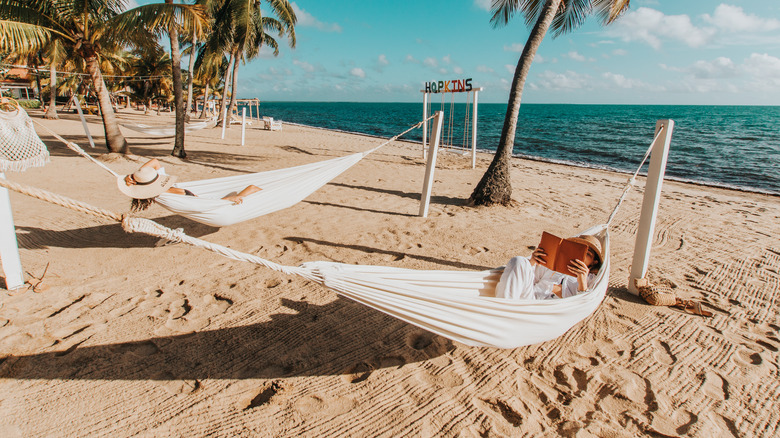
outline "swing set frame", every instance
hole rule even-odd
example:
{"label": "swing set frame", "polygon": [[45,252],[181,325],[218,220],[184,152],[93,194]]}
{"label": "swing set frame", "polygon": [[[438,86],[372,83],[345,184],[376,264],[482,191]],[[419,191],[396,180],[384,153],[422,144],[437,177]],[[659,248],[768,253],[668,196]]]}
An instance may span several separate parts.
{"label": "swing set frame", "polygon": [[[469,130],[469,122],[471,122],[470,143],[472,162],[472,169],[476,167],[477,122],[478,96],[479,92],[483,90],[483,87],[470,88],[470,79],[468,79],[469,87],[467,90],[462,87],[454,87],[450,89],[440,88],[437,90],[430,87],[420,90],[423,95],[423,120],[427,120],[429,113],[433,113],[430,108],[432,100],[428,95],[438,94],[442,94],[442,101],[440,111],[444,111],[444,102],[446,93],[450,93],[450,107],[448,121],[448,127],[445,133],[442,133],[442,141],[447,135],[448,141],[443,141],[444,147],[448,146],[454,148],[468,150],[467,141]],[[454,111],[454,93],[467,93],[465,118],[464,125],[464,138],[462,147],[456,147],[452,145],[452,138]],[[428,123],[423,123],[423,130],[422,144],[423,150],[423,158],[425,158],[428,150]],[[471,93],[473,93],[473,100],[469,98]],[[469,102],[471,105],[471,110],[469,107]]]}

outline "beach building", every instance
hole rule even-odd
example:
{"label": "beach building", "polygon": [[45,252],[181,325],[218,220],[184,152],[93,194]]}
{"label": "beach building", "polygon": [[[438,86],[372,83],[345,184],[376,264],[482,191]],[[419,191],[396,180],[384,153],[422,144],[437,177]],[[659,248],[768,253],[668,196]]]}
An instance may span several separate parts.
{"label": "beach building", "polygon": [[0,95],[11,97],[15,99],[37,99],[34,86],[34,77],[26,67],[13,67],[4,72],[0,81]]}

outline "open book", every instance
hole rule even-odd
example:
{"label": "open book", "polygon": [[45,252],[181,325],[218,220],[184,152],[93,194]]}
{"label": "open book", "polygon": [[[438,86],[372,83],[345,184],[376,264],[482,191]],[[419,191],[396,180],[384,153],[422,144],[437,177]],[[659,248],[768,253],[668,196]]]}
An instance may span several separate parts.
{"label": "open book", "polygon": [[567,239],[563,239],[547,232],[543,232],[541,239],[538,247],[543,249],[547,254],[545,258],[547,268],[567,275],[573,275],[567,268],[571,260],[578,259],[584,261],[588,248],[585,244]]}

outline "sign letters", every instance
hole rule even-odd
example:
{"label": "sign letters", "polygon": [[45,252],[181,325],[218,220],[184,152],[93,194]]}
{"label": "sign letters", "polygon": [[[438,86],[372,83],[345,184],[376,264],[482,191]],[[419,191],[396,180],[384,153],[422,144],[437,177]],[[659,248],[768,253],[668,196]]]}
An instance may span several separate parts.
{"label": "sign letters", "polygon": [[472,83],[471,85],[472,77],[467,79],[459,79],[444,81],[439,81],[425,82],[425,93],[431,93],[456,92],[466,92],[472,90]]}

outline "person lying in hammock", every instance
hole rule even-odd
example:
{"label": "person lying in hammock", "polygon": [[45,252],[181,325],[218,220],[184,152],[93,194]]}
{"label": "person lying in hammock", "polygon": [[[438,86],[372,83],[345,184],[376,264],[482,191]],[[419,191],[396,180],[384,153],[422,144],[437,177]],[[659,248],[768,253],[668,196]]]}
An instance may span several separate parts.
{"label": "person lying in hammock", "polygon": [[575,259],[571,261],[567,267],[571,275],[566,275],[546,268],[546,252],[541,248],[536,248],[529,258],[517,256],[509,260],[496,287],[495,297],[520,300],[527,299],[534,299],[538,300],[570,297],[587,290],[593,285],[596,273],[602,264],[602,250],[600,241],[595,236],[585,235],[569,240],[575,240],[588,246],[587,253],[583,260]]}
{"label": "person lying in hammock", "polygon": [[[169,193],[190,196],[197,196],[189,190],[176,187],[175,183],[178,177],[165,174],[164,169],[156,158],[150,160],[140,167],[136,172],[117,179],[117,184],[120,191],[131,198],[131,211],[136,212],[145,210],[153,203],[156,197],[163,193]],[[238,193],[226,195],[222,199],[241,205],[244,197],[262,190],[262,189],[254,185],[249,185]]]}

